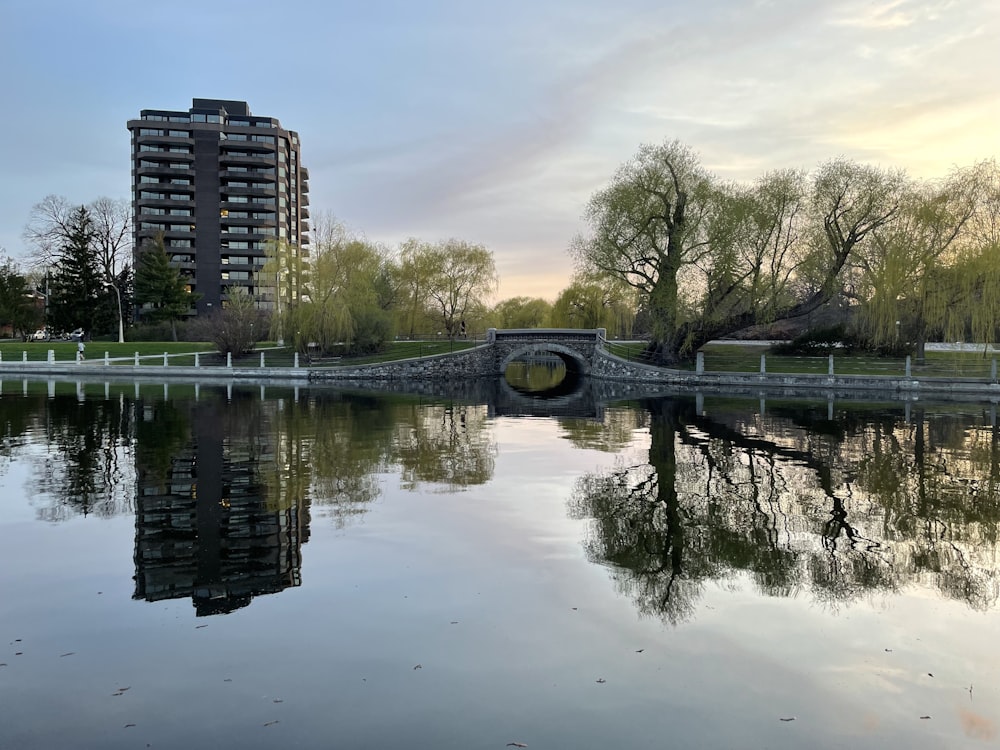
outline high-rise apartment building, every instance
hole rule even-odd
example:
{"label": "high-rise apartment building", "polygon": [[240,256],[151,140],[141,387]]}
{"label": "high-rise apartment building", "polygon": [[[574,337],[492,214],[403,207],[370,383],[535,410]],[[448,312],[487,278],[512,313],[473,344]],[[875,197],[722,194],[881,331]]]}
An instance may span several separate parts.
{"label": "high-rise apartment building", "polygon": [[127,122],[132,141],[132,191],[135,248],[140,249],[144,243],[162,233],[167,252],[198,294],[197,311],[207,313],[223,304],[231,287],[245,287],[262,307],[269,307],[275,298],[273,285],[260,274],[269,244],[282,241],[304,258],[308,255],[308,171],[301,165],[299,134],[281,127],[278,119],[251,115],[247,102],[195,98],[189,111],[142,110],[138,119]]}

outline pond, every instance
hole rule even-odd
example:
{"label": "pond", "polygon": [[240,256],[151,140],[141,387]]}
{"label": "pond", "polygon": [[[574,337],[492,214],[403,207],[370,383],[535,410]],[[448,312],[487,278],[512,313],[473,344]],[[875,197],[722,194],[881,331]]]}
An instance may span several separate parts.
{"label": "pond", "polygon": [[737,399],[706,395],[591,404],[578,416],[509,416],[495,404],[325,388],[60,383],[21,380],[2,382],[0,473],[0,706],[0,748],[348,747],[352,748],[961,747],[994,744],[1000,727],[1000,572],[1000,437],[995,406]]}

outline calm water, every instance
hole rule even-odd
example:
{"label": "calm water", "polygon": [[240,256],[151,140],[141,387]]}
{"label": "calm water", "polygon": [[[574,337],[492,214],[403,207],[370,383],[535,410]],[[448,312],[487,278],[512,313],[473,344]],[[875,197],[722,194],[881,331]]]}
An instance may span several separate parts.
{"label": "calm water", "polygon": [[504,417],[495,405],[305,389],[199,387],[104,386],[5,381],[0,398],[0,603],[0,748],[503,748],[517,742],[532,748],[942,748],[991,746],[1000,741],[1000,574],[1000,432],[991,406],[818,403],[682,398],[593,407],[582,417]]}

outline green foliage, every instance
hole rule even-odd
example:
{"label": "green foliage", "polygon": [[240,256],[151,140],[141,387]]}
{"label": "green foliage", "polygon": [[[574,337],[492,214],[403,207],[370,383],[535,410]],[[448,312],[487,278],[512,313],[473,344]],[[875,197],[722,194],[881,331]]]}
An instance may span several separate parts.
{"label": "green foliage", "polygon": [[496,304],[490,314],[493,327],[512,329],[545,328],[551,325],[552,305],[544,299],[520,296],[504,300]]}
{"label": "green foliage", "polygon": [[484,306],[485,297],[497,289],[498,280],[493,254],[483,246],[455,239],[434,243],[427,243],[412,239],[403,244],[400,264],[401,296],[407,300],[409,329],[412,336],[416,321],[422,313],[428,312],[431,320],[451,339],[460,334],[461,324]]}
{"label": "green foliage", "polygon": [[790,356],[819,356],[837,353],[850,354],[852,348],[851,338],[844,324],[836,324],[831,326],[809,329],[790,341],[776,344],[772,346],[771,350],[775,355]]}
{"label": "green foliage", "polygon": [[375,308],[366,308],[357,312],[354,317],[354,332],[350,344],[347,348],[347,353],[353,355],[365,355],[383,351],[394,335],[394,324],[390,314],[383,310]]}
{"label": "green foliage", "polygon": [[635,317],[634,292],[614,279],[577,276],[570,285],[561,291],[552,307],[550,319],[554,327],[577,328],[606,328],[609,338],[622,338],[631,336]]}
{"label": "green foliage", "polygon": [[52,269],[50,284],[38,283],[38,289],[46,288],[49,297],[47,307],[52,327],[65,331],[80,326],[92,334],[120,329],[119,324],[130,317],[131,209],[128,201],[100,197],[86,206],[74,207],[62,196],[50,195],[32,207],[31,216],[24,232],[24,238],[33,249],[38,263]]}
{"label": "green foliage", "polygon": [[101,281],[93,250],[95,233],[89,211],[82,205],[70,214],[65,231],[56,248],[56,263],[50,280],[48,314],[50,327],[58,331],[68,331],[81,328],[90,333],[102,323],[101,328],[107,329],[107,322],[99,313],[101,309],[107,309],[106,302],[107,293]]}
{"label": "green foliage", "polygon": [[301,353],[315,345],[322,353],[363,352],[368,353],[381,350],[394,334],[392,315],[387,311],[395,302],[399,274],[390,255],[384,248],[353,235],[341,224],[321,217],[317,222],[315,238],[307,270],[294,270],[301,256],[293,247],[277,244],[269,252],[264,274],[274,274],[276,288],[279,282],[277,269],[282,269],[281,293],[272,317],[271,332],[274,337],[289,339]]}
{"label": "green foliage", "polygon": [[874,231],[891,220],[897,211],[903,176],[843,160],[828,162],[809,178],[798,172],[772,172],[749,186],[727,184],[704,171],[693,151],[675,141],[656,146],[645,146],[614,175],[609,186],[595,194],[588,206],[589,236],[578,239],[573,250],[582,269],[613,277],[638,289],[652,337],[651,355],[660,363],[674,363],[691,356],[705,342],[753,325],[808,314],[842,291],[846,281],[841,273],[855,249]]}
{"label": "green foliage", "polygon": [[27,336],[39,326],[42,317],[39,302],[35,297],[27,278],[20,274],[14,263],[7,258],[0,267],[0,325],[9,325],[13,333],[22,337]]}
{"label": "green foliage", "polygon": [[135,277],[135,301],[140,307],[140,316],[151,322],[170,322],[174,340],[177,340],[176,321],[189,312],[198,296],[190,292],[187,280],[177,267],[173,267],[164,246],[163,236],[160,234],[142,248],[138,258]]}

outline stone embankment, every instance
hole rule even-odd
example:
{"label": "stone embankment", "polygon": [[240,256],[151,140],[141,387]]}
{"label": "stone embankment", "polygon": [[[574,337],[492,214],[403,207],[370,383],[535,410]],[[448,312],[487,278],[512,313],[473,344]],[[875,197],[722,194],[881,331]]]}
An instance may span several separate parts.
{"label": "stone embankment", "polygon": [[[464,392],[463,383],[496,378],[505,353],[491,342],[458,352],[367,365],[324,367],[265,367],[263,354],[260,366],[171,366],[158,357],[147,359],[144,365],[128,360],[90,360],[83,362],[0,361],[0,378],[37,377],[102,381],[240,382],[299,385],[325,383],[347,387],[364,387],[365,383],[377,389],[418,392],[424,389]],[[696,391],[739,395],[778,394],[801,397],[874,398],[963,400],[967,399],[1000,401],[1000,386],[996,377],[984,378],[846,375],[816,374],[743,373],[659,368],[629,361],[610,353],[599,343],[590,348],[586,371],[590,380],[601,393],[601,399],[622,399]]]}
{"label": "stone embankment", "polygon": [[893,393],[915,400],[922,395],[951,399],[966,397],[1000,399],[1000,385],[995,378],[991,380],[967,378],[922,378],[899,376],[796,374],[684,371],[650,366],[626,360],[601,349],[595,354],[591,378],[614,383],[639,383],[649,386],[657,385],[686,390],[707,390],[742,395],[779,391],[792,395],[815,395],[819,397],[836,393],[878,394]]}

